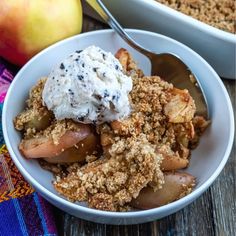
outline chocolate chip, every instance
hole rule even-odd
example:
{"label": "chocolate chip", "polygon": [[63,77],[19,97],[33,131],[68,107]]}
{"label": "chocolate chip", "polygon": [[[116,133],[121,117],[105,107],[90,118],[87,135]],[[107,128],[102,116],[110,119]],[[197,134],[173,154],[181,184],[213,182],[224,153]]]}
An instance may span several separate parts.
{"label": "chocolate chip", "polygon": [[83,117],[77,117],[77,121],[78,120],[82,122],[84,121],[85,117],[81,116]]}
{"label": "chocolate chip", "polygon": [[106,55],[103,53],[102,52],[102,56],[104,60],[106,59]]}
{"label": "chocolate chip", "polygon": [[78,79],[82,81],[84,78],[84,76],[82,75],[78,75]]}
{"label": "chocolate chip", "polygon": [[70,95],[74,95],[74,92],[70,89],[68,89]]}
{"label": "chocolate chip", "polygon": [[99,68],[93,68],[93,71],[96,72],[97,72],[97,69]]}
{"label": "chocolate chip", "polygon": [[118,70],[119,68],[119,66],[117,65],[115,65],[115,69]]}
{"label": "chocolate chip", "polygon": [[100,111],[104,110],[105,108],[103,104],[100,104],[97,109]]}
{"label": "chocolate chip", "polygon": [[117,94],[112,96],[112,100],[117,102],[119,100],[120,96],[120,94],[118,92]]}
{"label": "chocolate chip", "polygon": [[62,62],[60,65],[60,69],[64,70],[65,68],[64,64]]}
{"label": "chocolate chip", "polygon": [[93,97],[100,101],[102,98],[102,96],[98,94],[94,94]]}
{"label": "chocolate chip", "polygon": [[104,98],[109,97],[109,94],[107,90],[104,90],[104,95],[103,96]]}
{"label": "chocolate chip", "polygon": [[109,102],[110,108],[113,110],[115,110],[115,106],[110,100]]}
{"label": "chocolate chip", "polygon": [[82,67],[86,66],[84,65],[86,64],[82,63]]}
{"label": "chocolate chip", "polygon": [[82,52],[84,50],[76,50],[76,54],[77,52],[78,54]]}

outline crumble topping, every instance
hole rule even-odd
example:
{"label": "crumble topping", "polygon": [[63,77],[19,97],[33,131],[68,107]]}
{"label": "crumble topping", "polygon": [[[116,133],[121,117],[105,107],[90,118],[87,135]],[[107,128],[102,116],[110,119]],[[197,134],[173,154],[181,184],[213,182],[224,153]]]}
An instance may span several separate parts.
{"label": "crumble topping", "polygon": [[156,0],[159,2],[168,6],[185,14],[193,17],[199,20],[212,26],[228,32],[235,33],[236,31],[236,12],[235,7],[236,5],[234,0],[179,0]]}
{"label": "crumble topping", "polygon": [[[57,191],[73,201],[81,201],[88,200],[89,204],[94,208],[101,209],[101,197],[105,195],[105,199],[109,199],[109,210],[107,205],[105,205],[105,210],[115,211],[119,209],[119,206],[123,206],[134,198],[137,197],[141,189],[151,182],[156,189],[160,188],[163,183],[163,174],[160,169],[161,155],[156,154],[154,146],[149,144],[144,134],[138,137],[138,139],[133,137],[127,138],[122,138],[117,142],[113,144],[109,150],[110,157],[97,160],[79,168],[75,168],[65,177],[59,178],[53,183]],[[100,203],[98,205],[94,205],[95,201]]]}

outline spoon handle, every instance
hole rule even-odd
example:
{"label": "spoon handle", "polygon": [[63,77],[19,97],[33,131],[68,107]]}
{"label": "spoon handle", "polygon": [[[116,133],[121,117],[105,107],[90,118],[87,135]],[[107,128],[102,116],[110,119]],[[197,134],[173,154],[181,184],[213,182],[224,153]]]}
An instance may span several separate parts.
{"label": "spoon handle", "polygon": [[126,42],[132,47],[139,51],[141,53],[146,55],[147,56],[151,53],[133,40],[125,31],[122,27],[112,15],[109,11],[101,1],[102,0],[86,0],[86,1],[102,18],[111,28],[115,30],[115,32],[119,34],[122,39]]}

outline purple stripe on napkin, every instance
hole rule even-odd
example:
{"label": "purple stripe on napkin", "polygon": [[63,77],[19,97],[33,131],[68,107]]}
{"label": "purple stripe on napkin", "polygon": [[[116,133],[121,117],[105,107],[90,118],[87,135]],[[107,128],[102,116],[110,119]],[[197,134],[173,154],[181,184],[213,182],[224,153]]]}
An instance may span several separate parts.
{"label": "purple stripe on napkin", "polygon": [[34,197],[35,193],[34,193],[32,194],[31,194],[21,198],[18,200],[20,204],[21,209],[23,209],[22,213],[24,221],[29,235],[45,235],[44,232],[37,208],[36,203],[35,205]]}

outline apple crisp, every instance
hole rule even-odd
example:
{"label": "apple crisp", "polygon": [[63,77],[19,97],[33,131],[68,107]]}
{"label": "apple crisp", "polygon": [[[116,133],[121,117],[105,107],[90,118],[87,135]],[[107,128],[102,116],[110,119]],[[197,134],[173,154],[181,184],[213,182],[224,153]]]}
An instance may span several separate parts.
{"label": "apple crisp", "polygon": [[[162,161],[166,156],[174,158],[179,158],[188,160],[190,155],[189,145],[196,138],[193,121],[194,119],[195,105],[193,100],[186,90],[181,92],[170,84],[162,80],[157,76],[144,76],[127,52],[121,50],[117,54],[127,74],[131,75],[133,80],[133,88],[130,94],[130,98],[132,105],[132,112],[129,118],[119,121],[115,121],[109,124],[103,124],[97,127],[97,131],[100,135],[103,149],[103,156],[95,161],[84,166],[80,167],[75,164],[75,168],[70,169],[69,174],[62,176],[57,175],[54,185],[57,191],[72,201],[87,201],[90,207],[103,210],[114,211],[119,211],[127,208],[128,204],[132,199],[137,197],[141,189],[148,185],[152,187],[154,191],[162,187],[163,182]],[[184,99],[184,105],[180,102]]]}
{"label": "apple crisp", "polygon": [[[181,90],[174,87],[157,76],[144,76],[143,72],[139,69],[129,53],[124,49],[120,49],[116,54],[126,74],[132,77],[133,87],[129,95],[131,107],[131,114],[126,118],[108,123],[89,125],[78,123],[69,119],[59,121],[47,110],[42,101],[42,89],[47,78],[41,79],[31,91],[26,110],[19,114],[14,121],[15,128],[24,132],[24,137],[18,148],[24,153],[26,147],[31,146],[32,158],[35,158],[35,146],[43,148],[48,146],[53,150],[57,150],[55,159],[59,162],[51,163],[47,162],[53,160],[52,156],[43,156],[51,158],[39,161],[42,167],[54,173],[55,177],[53,184],[56,190],[70,201],[86,201],[89,207],[107,211],[127,211],[131,206],[131,202],[140,196],[141,189],[150,188],[155,192],[165,187],[164,177],[166,172],[184,168],[188,166],[192,149],[196,147],[200,137],[210,122],[201,117],[195,116],[196,107],[194,101],[187,90]],[[61,146],[61,139],[67,140],[71,138],[67,133],[79,139],[71,146]],[[188,186],[188,191],[181,192],[181,197],[187,194],[193,189],[195,181],[193,176]],[[93,139],[85,141],[81,137],[82,133]],[[79,159],[69,160],[71,155],[80,155]],[[175,196],[172,200],[177,200],[180,196]],[[46,116],[45,121],[40,120]],[[180,182],[181,187],[185,185]],[[65,157],[69,159],[65,162]]]}

